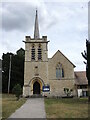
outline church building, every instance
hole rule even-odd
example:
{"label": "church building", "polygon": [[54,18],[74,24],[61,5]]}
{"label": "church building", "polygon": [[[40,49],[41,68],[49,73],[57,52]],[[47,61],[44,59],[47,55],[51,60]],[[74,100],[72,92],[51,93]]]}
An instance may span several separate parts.
{"label": "church building", "polygon": [[74,76],[74,69],[75,65],[59,50],[51,57],[53,58],[48,58],[48,46],[49,40],[48,42],[47,36],[42,36],[42,38],[40,38],[39,33],[38,18],[38,14],[36,9],[35,23],[34,30],[34,38],[32,38],[29,36],[25,36],[25,41],[23,41],[25,44],[25,51],[24,76],[23,97],[24,96],[31,96],[37,94],[39,94],[43,96],[61,96],[59,97],[65,96],[64,88],[67,88],[72,89],[72,95],[75,95],[75,88],[74,83],[75,85]]}

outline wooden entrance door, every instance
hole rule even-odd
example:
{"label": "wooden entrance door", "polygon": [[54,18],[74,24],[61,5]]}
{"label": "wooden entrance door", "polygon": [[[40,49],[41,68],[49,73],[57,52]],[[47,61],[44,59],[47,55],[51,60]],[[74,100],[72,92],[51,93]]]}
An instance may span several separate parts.
{"label": "wooden entrance door", "polygon": [[33,94],[40,94],[40,84],[36,81],[33,85]]}

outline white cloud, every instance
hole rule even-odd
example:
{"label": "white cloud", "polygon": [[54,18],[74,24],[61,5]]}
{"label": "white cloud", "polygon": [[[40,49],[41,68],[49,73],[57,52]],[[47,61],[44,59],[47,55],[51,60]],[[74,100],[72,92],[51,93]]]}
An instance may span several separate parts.
{"label": "white cloud", "polygon": [[[81,63],[83,63],[83,59],[81,55],[81,51],[82,53],[86,48],[85,44],[85,40],[87,37],[87,28],[88,24],[87,19],[88,16],[87,3],[73,3],[47,2],[40,2],[37,0],[37,2],[23,3],[3,3],[2,9],[3,11],[3,25],[3,35],[1,40],[0,51],[3,51],[0,53],[0,57],[1,56],[3,52],[7,52],[11,51],[15,53],[17,49],[21,48],[19,47],[24,47],[24,43],[22,43],[22,41],[24,38],[24,36],[29,35],[33,36],[33,32],[35,15],[35,10],[37,6],[38,10],[38,15],[40,30],[40,34],[43,35],[47,35],[49,40],[50,40],[49,47],[49,57],[50,57],[59,49],[64,54],[77,66],[76,69],[77,70],[85,70],[84,64]],[[1,34],[1,30],[0,32]]]}

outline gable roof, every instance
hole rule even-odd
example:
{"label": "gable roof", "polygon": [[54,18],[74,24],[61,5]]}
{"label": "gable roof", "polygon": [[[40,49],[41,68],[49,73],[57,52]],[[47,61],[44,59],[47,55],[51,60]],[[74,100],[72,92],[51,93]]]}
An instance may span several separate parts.
{"label": "gable roof", "polygon": [[59,51],[60,55],[61,53],[63,57],[64,56],[74,67],[76,67],[64,54],[59,50],[52,56],[53,57],[49,59],[52,59]]}
{"label": "gable roof", "polygon": [[88,81],[86,77],[86,72],[84,71],[76,71],[78,72],[74,72],[75,76],[75,84],[78,85],[88,85]]}

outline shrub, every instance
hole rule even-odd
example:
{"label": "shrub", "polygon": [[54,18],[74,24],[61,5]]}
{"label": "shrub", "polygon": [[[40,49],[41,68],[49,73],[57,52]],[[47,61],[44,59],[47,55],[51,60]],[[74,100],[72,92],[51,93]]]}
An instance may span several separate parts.
{"label": "shrub", "polygon": [[64,93],[68,96],[70,96],[72,91],[74,90],[68,88],[64,88]]}
{"label": "shrub", "polygon": [[18,84],[16,84],[12,90],[12,93],[16,95],[17,99],[18,100],[19,100],[21,93],[22,95],[22,90],[20,85]]}

